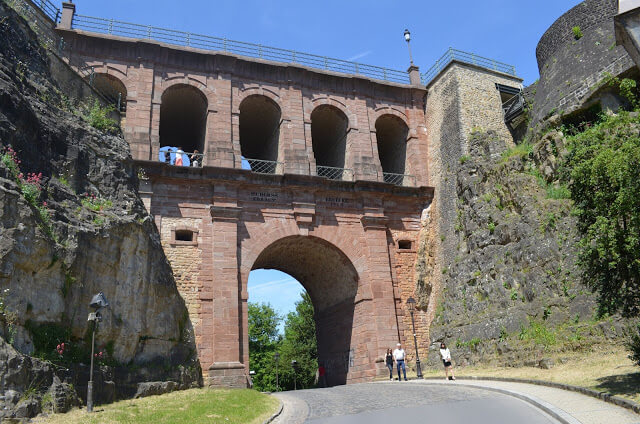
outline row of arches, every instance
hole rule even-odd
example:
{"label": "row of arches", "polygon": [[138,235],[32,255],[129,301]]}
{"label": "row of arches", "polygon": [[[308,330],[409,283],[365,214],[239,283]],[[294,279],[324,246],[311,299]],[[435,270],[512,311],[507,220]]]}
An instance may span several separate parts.
{"label": "row of arches", "polygon": [[[176,84],[166,89],[161,96],[159,135],[161,148],[166,146],[179,147],[186,152],[204,152],[208,103],[206,96],[196,87],[186,84]],[[277,162],[280,156],[280,137],[282,121],[282,111],[276,102],[263,94],[252,94],[242,100],[239,107],[239,137],[242,157],[250,160]],[[331,170],[346,168],[347,142],[349,127],[349,119],[341,109],[329,104],[323,104],[314,108],[310,116],[313,154],[319,171],[323,168]],[[378,154],[383,172],[393,174],[405,174],[406,144],[410,130],[404,121],[395,115],[387,114],[379,117],[375,123]],[[117,78],[107,74],[95,74],[94,85],[120,105],[125,105],[126,97],[126,87]],[[276,166],[268,168],[275,172]]]}

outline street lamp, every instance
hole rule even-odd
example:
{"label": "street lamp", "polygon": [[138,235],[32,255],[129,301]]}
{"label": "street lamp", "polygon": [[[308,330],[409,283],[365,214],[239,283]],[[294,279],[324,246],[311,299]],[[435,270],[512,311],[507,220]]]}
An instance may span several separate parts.
{"label": "street lamp", "polygon": [[276,392],[280,391],[279,390],[279,386],[278,369],[278,364],[280,357],[280,355],[277,351],[274,355],[274,357],[276,368]]}
{"label": "street lamp", "polygon": [[298,364],[296,360],[292,360],[291,363],[292,367],[294,371],[294,390],[297,390],[297,378]]}
{"label": "street lamp", "polygon": [[407,42],[410,58],[410,63],[412,67],[414,65],[413,61],[412,56],[410,45],[411,35],[409,30],[405,28],[404,33],[404,37],[406,42]]}
{"label": "street lamp", "polygon": [[87,412],[93,412],[93,378],[94,358],[95,336],[98,324],[103,319],[99,311],[101,308],[109,306],[109,305],[103,293],[100,292],[93,296],[89,306],[94,309],[94,312],[89,313],[88,320],[93,322],[92,343],[91,350],[90,371],[90,375],[87,390]]}
{"label": "street lamp", "polygon": [[414,315],[414,311],[416,302],[412,297],[409,297],[406,303],[409,309],[411,317],[413,333],[414,343],[416,354],[416,364],[417,378],[422,379],[423,377],[421,369],[420,361],[419,357],[417,341],[415,329]]}

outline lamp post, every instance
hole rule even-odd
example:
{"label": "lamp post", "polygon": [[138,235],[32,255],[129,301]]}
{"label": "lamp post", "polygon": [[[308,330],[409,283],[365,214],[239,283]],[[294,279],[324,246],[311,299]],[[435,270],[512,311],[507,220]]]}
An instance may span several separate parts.
{"label": "lamp post", "polygon": [[410,57],[410,62],[411,66],[414,66],[410,45],[411,35],[409,30],[405,28],[404,33],[404,37],[407,43]]}
{"label": "lamp post", "polygon": [[90,368],[90,375],[87,390],[87,412],[93,412],[93,378],[94,358],[95,336],[98,324],[103,319],[99,311],[101,308],[109,306],[109,305],[103,293],[99,292],[98,294],[94,295],[89,306],[94,309],[94,312],[89,313],[88,320],[93,322]]}
{"label": "lamp post", "polygon": [[417,341],[415,329],[414,316],[414,312],[416,301],[412,297],[408,298],[406,303],[409,309],[411,317],[413,333],[414,343],[416,354],[416,364],[417,378],[422,379],[423,377],[421,369],[420,361],[419,357]]}
{"label": "lamp post", "polygon": [[280,391],[279,390],[279,385],[278,368],[278,364],[280,357],[280,355],[277,351],[274,355],[274,357],[276,368],[276,392]]}
{"label": "lamp post", "polygon": [[294,390],[297,390],[297,376],[298,364],[296,360],[292,360],[291,363],[294,373]]}

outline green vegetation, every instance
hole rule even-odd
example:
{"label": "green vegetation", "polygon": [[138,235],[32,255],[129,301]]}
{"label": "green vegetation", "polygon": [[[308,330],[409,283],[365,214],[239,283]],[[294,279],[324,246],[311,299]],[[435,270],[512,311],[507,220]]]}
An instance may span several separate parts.
{"label": "green vegetation", "polygon": [[513,147],[507,150],[502,153],[502,161],[503,163],[515,156],[521,159],[526,159],[533,151],[533,146],[529,141],[524,141],[523,143],[517,144]]}
{"label": "green vegetation", "polygon": [[253,378],[254,388],[263,391],[276,391],[276,385],[274,355],[277,351],[280,355],[279,364],[279,389],[290,390],[294,389],[294,378],[291,361],[296,360],[299,368],[296,377],[296,384],[298,388],[309,388],[314,386],[316,372],[318,368],[315,323],[313,306],[309,295],[305,292],[296,304],[296,310],[288,314],[285,320],[284,336],[278,333],[277,327],[282,319],[269,304],[249,303],[249,349],[251,370],[256,373]]}
{"label": "green vegetation", "polygon": [[470,156],[468,155],[462,155],[459,160],[461,165],[462,164],[463,164],[467,162],[470,158]]}
{"label": "green vegetation", "polygon": [[583,37],[583,34],[581,29],[580,26],[575,26],[572,28],[572,32],[573,34],[575,39],[578,40]]}
{"label": "green vegetation", "polygon": [[528,327],[523,325],[519,334],[519,339],[524,341],[529,340],[533,341],[535,344],[544,346],[545,348],[556,344],[556,336],[555,331],[547,328],[544,324],[534,321],[530,321]]}
{"label": "green vegetation", "polygon": [[101,131],[110,132],[115,132],[119,129],[119,125],[117,121],[109,117],[109,114],[113,112],[115,109],[113,105],[102,107],[98,101],[96,100],[88,110],[85,116],[86,121],[93,127]]}
{"label": "green vegetation", "polygon": [[597,124],[569,138],[569,155],[567,159],[571,179],[570,188],[581,234],[579,262],[583,271],[583,281],[598,294],[600,315],[613,314],[619,311],[626,316],[640,316],[640,181],[638,177],[640,168],[640,120],[637,115],[622,111],[618,115],[606,116]]}
{"label": "green vegetation", "polygon": [[55,414],[50,417],[39,417],[33,422],[52,424],[95,424],[104,423],[149,424],[195,424],[214,423],[237,424],[258,424],[263,422],[273,414],[278,409],[278,399],[249,389],[191,389],[157,396],[122,401],[96,408],[93,413],[89,414],[84,410],[75,410],[65,414]]}

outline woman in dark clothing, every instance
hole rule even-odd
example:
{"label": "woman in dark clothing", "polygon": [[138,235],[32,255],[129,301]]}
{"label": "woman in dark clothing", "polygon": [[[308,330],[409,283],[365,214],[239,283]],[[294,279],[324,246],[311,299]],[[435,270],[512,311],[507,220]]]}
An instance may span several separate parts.
{"label": "woman in dark clothing", "polygon": [[393,380],[393,370],[394,360],[393,356],[392,351],[391,349],[388,349],[385,357],[385,361],[386,365],[389,370],[390,374],[390,380]]}

